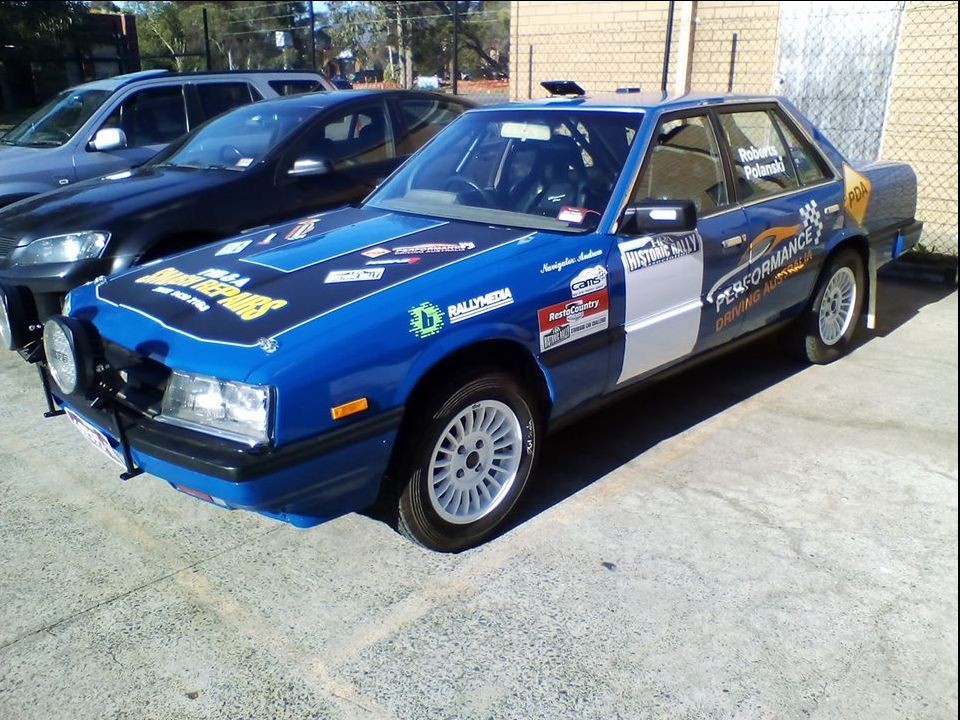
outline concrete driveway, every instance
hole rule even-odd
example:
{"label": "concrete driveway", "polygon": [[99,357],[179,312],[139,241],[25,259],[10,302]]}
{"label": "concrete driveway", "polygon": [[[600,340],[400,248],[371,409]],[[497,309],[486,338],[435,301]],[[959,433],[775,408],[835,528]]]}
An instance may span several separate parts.
{"label": "concrete driveway", "polygon": [[45,718],[577,718],[957,718],[957,334],[957,295],[938,287],[882,283],[882,328],[846,359],[826,367],[801,367],[782,358],[773,342],[760,342],[632,397],[554,437],[514,528],[482,548],[451,557],[423,552],[374,519],[354,514],[305,532],[249,514],[225,512],[180,494],[153,477],[119,482],[116,470],[61,419],[44,420],[34,371],[6,352],[0,365],[0,719]]}

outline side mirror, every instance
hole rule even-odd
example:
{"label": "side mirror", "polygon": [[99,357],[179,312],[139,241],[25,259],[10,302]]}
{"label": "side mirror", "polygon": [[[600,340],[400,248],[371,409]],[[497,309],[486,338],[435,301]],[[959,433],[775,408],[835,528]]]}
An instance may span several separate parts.
{"label": "side mirror", "polygon": [[619,224],[619,233],[627,235],[661,234],[670,233],[691,232],[696,229],[697,221],[695,204],[689,200],[649,200],[626,208]]}
{"label": "side mirror", "polygon": [[127,147],[127,139],[123,130],[118,128],[105,128],[98,131],[89,144],[90,149],[99,152],[110,151]]}
{"label": "side mirror", "polygon": [[328,174],[332,172],[332,167],[330,162],[324,159],[301,158],[295,161],[286,174],[291,177],[299,177],[318,176]]}

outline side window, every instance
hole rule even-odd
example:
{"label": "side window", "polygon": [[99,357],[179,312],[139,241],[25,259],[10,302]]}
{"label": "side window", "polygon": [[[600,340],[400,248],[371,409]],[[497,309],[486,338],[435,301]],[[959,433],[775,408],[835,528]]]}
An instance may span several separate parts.
{"label": "side window", "polygon": [[718,116],[731,152],[731,162],[740,200],[747,201],[759,199],[799,188],[797,177],[786,148],[768,112],[761,110],[723,113]]}
{"label": "side window", "polygon": [[319,91],[324,89],[319,81],[307,80],[272,80],[267,83],[277,94],[283,96]]}
{"label": "side window", "polygon": [[209,119],[234,108],[251,103],[252,101],[249,84],[242,82],[225,82],[223,83],[200,83],[195,86],[200,99],[205,118]]}
{"label": "side window", "polygon": [[399,100],[400,113],[407,130],[405,137],[404,148],[404,153],[412,153],[428,141],[463,112],[464,108],[456,104],[440,99],[416,98]]}
{"label": "side window", "polygon": [[634,191],[632,201],[639,202],[648,199],[691,200],[695,203],[698,214],[706,214],[728,203],[728,194],[718,144],[710,123],[705,115],[667,120],[661,123],[654,141],[653,149],[649,154]]}
{"label": "side window", "polygon": [[359,108],[326,116],[308,130],[305,136],[299,140],[293,152],[293,158],[327,159],[336,168],[347,168],[388,159],[395,156],[392,133],[386,116],[384,103],[377,103]]}
{"label": "side window", "polygon": [[787,144],[793,162],[794,168],[799,177],[800,182],[804,185],[814,184],[830,177],[830,173],[826,169],[817,153],[811,148],[807,142],[798,137],[778,113],[774,113],[775,121]]}
{"label": "side window", "polygon": [[127,147],[137,147],[169,143],[187,132],[188,128],[182,85],[146,89],[135,92],[129,96],[114,110],[101,127],[122,129],[127,136]]}

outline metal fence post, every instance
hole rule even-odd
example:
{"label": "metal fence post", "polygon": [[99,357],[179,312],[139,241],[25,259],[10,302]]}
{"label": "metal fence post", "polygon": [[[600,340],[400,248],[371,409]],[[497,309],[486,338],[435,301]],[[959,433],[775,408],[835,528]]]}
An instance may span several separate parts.
{"label": "metal fence post", "polygon": [[666,93],[667,89],[668,72],[669,66],[673,25],[674,20],[675,0],[670,0],[669,4],[667,22],[662,74],[661,87],[661,92]]}
{"label": "metal fence post", "polygon": [[452,51],[453,55],[452,70],[452,91],[454,95],[458,94],[459,66],[458,58],[460,17],[459,12],[459,2],[454,0],[453,5],[453,34]]}
{"label": "metal fence post", "polygon": [[728,84],[727,91],[732,92],[734,83],[734,79],[739,33],[734,32],[732,36],[731,50],[730,54],[729,69]]}
{"label": "metal fence post", "polygon": [[210,42],[208,22],[208,12],[205,6],[202,10],[202,15],[204,36],[205,50],[206,70],[209,71],[212,69],[211,62],[211,57]]}
{"label": "metal fence post", "polygon": [[528,46],[528,94],[527,99],[532,99],[533,75],[533,46],[532,44]]}

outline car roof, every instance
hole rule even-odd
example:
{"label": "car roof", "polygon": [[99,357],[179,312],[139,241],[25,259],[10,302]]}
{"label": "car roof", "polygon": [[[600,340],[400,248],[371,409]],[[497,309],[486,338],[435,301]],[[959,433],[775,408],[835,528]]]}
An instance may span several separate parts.
{"label": "car roof", "polygon": [[275,75],[279,77],[290,76],[308,76],[321,77],[320,72],[313,70],[244,70],[222,71],[205,71],[178,73],[163,69],[154,69],[124,74],[85,83],[75,87],[114,91],[121,88],[139,81],[166,79],[174,79],[184,77],[241,77],[253,75]]}
{"label": "car roof", "polygon": [[473,106],[469,100],[461,97],[425,91],[390,89],[361,89],[357,90],[345,90],[321,91],[284,96],[259,101],[256,105],[260,107],[276,104],[290,105],[300,107],[326,108],[367,97],[381,97],[388,96],[438,98],[460,102],[469,108]]}
{"label": "car roof", "polygon": [[679,95],[657,92],[639,92],[631,90],[622,92],[585,94],[581,96],[559,96],[483,107],[473,112],[500,109],[580,109],[626,111],[659,111],[678,110],[706,106],[714,106],[731,103],[766,102],[776,102],[778,97],[770,95],[756,95],[725,93],[692,92]]}

